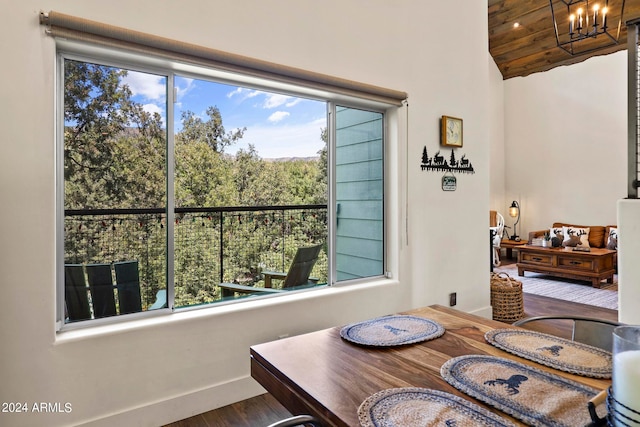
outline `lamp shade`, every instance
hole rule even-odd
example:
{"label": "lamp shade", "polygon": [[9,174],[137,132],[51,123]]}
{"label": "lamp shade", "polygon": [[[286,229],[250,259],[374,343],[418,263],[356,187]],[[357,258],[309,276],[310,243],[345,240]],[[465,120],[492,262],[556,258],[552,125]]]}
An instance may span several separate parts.
{"label": "lamp shade", "polygon": [[510,207],[509,208],[509,215],[514,218],[518,216],[519,212],[519,207],[516,201],[513,201]]}

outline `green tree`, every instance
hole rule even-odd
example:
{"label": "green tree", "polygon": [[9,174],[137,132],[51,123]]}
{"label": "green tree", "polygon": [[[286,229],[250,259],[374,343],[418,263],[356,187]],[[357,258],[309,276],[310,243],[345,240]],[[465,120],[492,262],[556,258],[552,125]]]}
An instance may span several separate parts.
{"label": "green tree", "polygon": [[65,85],[64,108],[65,129],[64,134],[65,207],[78,209],[127,207],[156,206],[163,200],[166,186],[163,173],[166,156],[166,134],[162,127],[161,115],[147,113],[139,103],[132,101],[130,88],[121,81],[127,74],[127,70],[77,61],[65,60]]}
{"label": "green tree", "polygon": [[242,138],[246,127],[232,132],[225,132],[220,112],[217,106],[211,106],[206,109],[207,120],[204,120],[190,111],[183,111],[181,115],[182,129],[176,136],[178,140],[185,142],[202,142],[208,145],[213,151],[221,153],[229,146],[232,145]]}

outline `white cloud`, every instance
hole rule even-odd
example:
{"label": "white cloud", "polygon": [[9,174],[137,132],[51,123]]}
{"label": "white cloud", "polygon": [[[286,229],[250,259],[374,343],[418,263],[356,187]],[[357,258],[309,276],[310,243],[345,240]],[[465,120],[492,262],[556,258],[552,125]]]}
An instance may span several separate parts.
{"label": "white cloud", "polygon": [[276,108],[287,103],[292,97],[284,95],[278,94],[267,94],[267,96],[262,107],[267,109]]}
{"label": "white cloud", "polygon": [[317,156],[319,151],[324,147],[324,143],[321,139],[321,129],[326,127],[326,119],[321,119],[299,125],[261,126],[252,126],[248,127],[242,139],[228,150],[232,155],[235,150],[242,148],[247,149],[249,144],[253,144],[261,158],[304,157],[310,157]]}
{"label": "white cloud", "polygon": [[127,85],[131,91],[133,96],[141,96],[150,101],[160,101],[164,102],[166,98],[166,84],[165,77],[132,71],[128,71],[128,74],[122,79],[122,83]]}
{"label": "white cloud", "polygon": [[151,114],[157,113],[161,115],[163,115],[163,109],[158,106],[158,105],[150,103],[143,105],[143,110]]}
{"label": "white cloud", "polygon": [[194,79],[188,78],[181,78],[178,80],[185,83],[184,87],[179,85],[176,85],[177,95],[177,101],[180,102],[180,101],[184,95],[185,95],[197,86],[194,83]]}
{"label": "white cloud", "polygon": [[282,120],[290,115],[290,113],[285,111],[279,111],[275,112],[269,116],[268,121],[274,123],[278,122]]}
{"label": "white cloud", "polygon": [[241,102],[247,99],[253,98],[259,95],[264,94],[265,94],[265,92],[257,90],[251,90],[239,87],[233,91],[228,93],[226,97],[231,98],[239,94],[241,98],[240,101]]}
{"label": "white cloud", "polygon": [[165,113],[163,109],[157,105],[152,103],[148,103],[143,105],[143,110],[147,112],[152,115],[156,113],[160,114],[162,120],[163,126],[166,126],[166,120]]}

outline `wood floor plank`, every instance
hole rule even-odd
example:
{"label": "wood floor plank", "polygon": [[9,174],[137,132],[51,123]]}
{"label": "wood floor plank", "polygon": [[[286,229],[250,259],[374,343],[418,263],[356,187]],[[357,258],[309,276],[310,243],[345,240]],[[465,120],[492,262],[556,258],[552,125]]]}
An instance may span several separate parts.
{"label": "wood floor plank", "polygon": [[163,427],[254,427],[267,426],[272,423],[291,416],[291,415],[274,397],[269,394],[264,394],[248,399],[214,410],[173,423],[168,424]]}

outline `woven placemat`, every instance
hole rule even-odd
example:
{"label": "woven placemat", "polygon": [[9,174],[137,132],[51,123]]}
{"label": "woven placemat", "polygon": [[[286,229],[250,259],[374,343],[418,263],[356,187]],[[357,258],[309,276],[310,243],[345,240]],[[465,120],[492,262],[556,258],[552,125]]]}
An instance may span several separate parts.
{"label": "woven placemat", "polygon": [[496,329],[485,333],[485,339],[492,345],[519,356],[556,369],[580,375],[597,378],[611,378],[612,372],[612,354],[606,350],[546,334],[538,332],[513,329]]}
{"label": "woven placemat", "polygon": [[360,406],[358,410],[358,415],[361,426],[366,427],[454,426],[514,426],[513,423],[473,403],[452,394],[436,390],[421,388],[395,388],[381,391],[367,398]]}
{"label": "woven placemat", "polygon": [[[493,356],[481,355],[467,355],[451,359],[441,366],[441,374],[444,379],[457,389],[523,421],[532,426],[566,427],[573,426],[584,426],[590,423],[591,419],[588,412],[587,402],[600,391],[590,387],[518,362]],[[602,404],[598,412],[607,413]]]}
{"label": "woven placemat", "polygon": [[342,328],[340,332],[341,338],[357,344],[371,346],[392,346],[416,343],[436,338],[444,334],[445,330],[443,326],[432,320],[420,317],[405,315],[390,315],[348,325]]}

